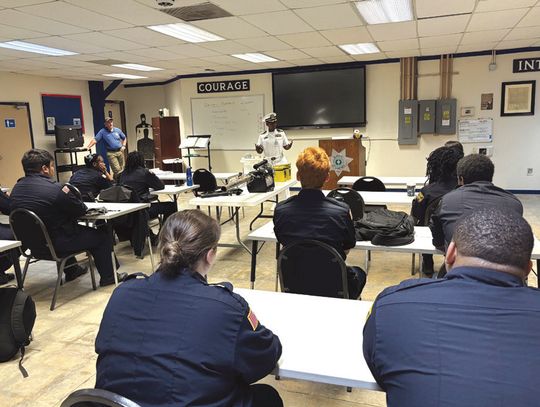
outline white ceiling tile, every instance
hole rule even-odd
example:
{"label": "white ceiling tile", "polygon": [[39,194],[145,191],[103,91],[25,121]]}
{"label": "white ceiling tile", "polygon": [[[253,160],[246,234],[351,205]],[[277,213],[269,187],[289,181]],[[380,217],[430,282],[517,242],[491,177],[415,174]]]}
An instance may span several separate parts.
{"label": "white ceiling tile", "polygon": [[[536,38],[540,37],[540,25],[539,26],[535,26],[518,28],[514,28],[503,40],[520,40],[527,39]],[[540,22],[538,20],[538,25]]]}
{"label": "white ceiling tile", "polygon": [[[54,57],[56,56],[44,56],[37,58],[41,61],[55,63],[59,65],[69,66],[74,67],[86,67],[94,65],[85,61],[78,60],[73,58],[60,56]],[[27,61],[35,60],[35,58],[30,59],[27,59]]]}
{"label": "white ceiling tile", "polygon": [[333,29],[349,27],[354,27],[364,25],[358,14],[353,10],[353,6],[350,2],[344,4],[339,4],[316,7],[302,8],[294,10],[295,13],[314,28],[318,30]]}
{"label": "white ceiling tile", "polygon": [[302,51],[315,58],[324,57],[343,56],[344,52],[339,48],[335,46],[326,46],[328,47],[305,48],[302,49]]}
{"label": "white ceiling tile", "polygon": [[354,60],[351,56],[345,55],[340,56],[322,57],[318,58],[325,63],[332,64],[339,63],[343,63],[354,62]]}
{"label": "white ceiling tile", "polygon": [[524,48],[533,46],[537,46],[536,43],[540,41],[540,37],[535,39],[530,39],[522,40],[524,39],[519,40],[503,41],[499,42],[495,48],[498,49],[503,49]]}
{"label": "white ceiling tile", "polygon": [[0,25],[0,41],[24,40],[39,37],[43,37],[48,35],[40,32],[38,32],[24,29],[20,29],[15,27],[4,25]]}
{"label": "white ceiling tile", "polygon": [[177,59],[179,55],[187,57],[199,58],[201,57],[216,56],[220,53],[194,44],[181,44],[172,46],[162,47],[160,49],[174,54],[174,58],[163,58],[166,59]]}
{"label": "white ceiling tile", "polygon": [[18,8],[17,10],[33,15],[38,16],[52,20],[62,22],[68,21],[75,25],[92,30],[99,30],[105,28],[127,28],[132,25],[110,17],[106,14],[102,14],[98,13],[59,1],[46,3]]}
{"label": "white ceiling tile", "polygon": [[73,41],[78,41],[94,45],[97,47],[105,47],[109,49],[122,51],[124,50],[128,50],[144,48],[144,46],[140,44],[116,37],[111,36],[98,32],[91,32],[87,33],[82,33],[80,34],[66,35],[62,37]]}
{"label": "white ceiling tile", "polygon": [[419,49],[419,44],[418,39],[405,39],[407,40],[385,41],[377,42],[378,47],[382,51],[391,51],[404,50]]}
{"label": "white ceiling tile", "polygon": [[227,55],[219,55],[221,56],[205,57],[201,58],[202,60],[207,61],[210,68],[212,67],[212,63],[216,64],[225,65],[230,65],[236,63],[237,58]]}
{"label": "white ceiling tile", "polygon": [[483,42],[483,43],[460,45],[457,50],[458,53],[476,52],[481,51],[488,51],[494,49],[498,42]]}
{"label": "white ceiling tile", "polygon": [[362,27],[353,27],[340,29],[328,30],[320,31],[321,34],[334,44],[338,45],[356,43],[360,43],[373,42],[373,39],[370,34],[367,30],[363,25]]}
{"label": "white ceiling tile", "polygon": [[418,56],[420,55],[420,51],[421,50],[417,49],[415,50],[411,50],[391,51],[385,52],[386,56],[389,58],[401,58]]}
{"label": "white ceiling tile", "polygon": [[284,61],[273,61],[275,62],[271,62],[256,64],[259,66],[263,66],[263,67],[272,69],[273,68],[287,68],[296,66],[295,64],[290,62]]}
{"label": "white ceiling tile", "polygon": [[293,47],[298,48],[307,48],[327,46],[332,44],[318,32],[310,32],[308,33],[291,34],[278,36],[279,39],[289,44]]}
{"label": "white ceiling tile", "polygon": [[123,61],[127,63],[145,63],[150,62],[155,60],[155,58],[148,56],[144,56],[144,54],[138,55],[131,53],[124,52],[118,51],[113,51],[109,52],[105,52],[94,54],[88,54],[83,56],[89,58],[83,59],[87,61],[110,59],[113,59]]}
{"label": "white ceiling tile", "polygon": [[131,50],[125,54],[131,54],[141,56],[150,60],[158,60],[177,59],[179,55],[166,48],[148,48],[136,50]]}
{"label": "white ceiling tile", "polygon": [[384,41],[404,39],[413,38],[417,38],[416,22],[412,21],[407,22],[391,23],[386,24],[368,25],[367,28],[370,33],[375,41]]}
{"label": "white ceiling tile", "polygon": [[237,43],[239,42],[228,40],[223,41],[214,41],[200,44],[200,47],[206,48],[219,53],[224,54],[234,54],[243,53],[254,52],[254,49],[243,44]]}
{"label": "white ceiling tile", "polygon": [[277,38],[270,36],[262,37],[244,39],[238,39],[237,42],[238,42],[259,51],[264,51],[277,50],[290,49],[291,47],[290,45],[282,41]]}
{"label": "white ceiling tile", "polygon": [[470,17],[469,13],[465,15],[461,15],[442,17],[433,18],[418,20],[418,33],[420,37],[441,35],[464,32]]}
{"label": "white ceiling tile", "polygon": [[235,16],[229,17],[207,20],[195,21],[192,24],[203,29],[228,39],[237,39],[242,38],[257,37],[267,35],[264,31],[259,29],[240,18]]}
{"label": "white ceiling tile", "polygon": [[457,46],[449,46],[445,47],[435,47],[423,48],[420,50],[422,56],[432,56],[437,55],[452,54],[456,52]]}
{"label": "white ceiling tile", "polygon": [[291,61],[294,65],[299,66],[319,65],[323,62],[322,61],[315,58],[307,58],[305,59],[300,59]]}
{"label": "white ceiling tile", "polygon": [[79,27],[75,25],[67,24],[60,22],[50,20],[45,18],[34,16],[12,9],[0,10],[0,20],[3,24],[16,27],[23,29],[34,30],[39,29],[39,31],[51,35],[61,35],[79,33],[88,31],[87,29]]}
{"label": "white ceiling tile", "polygon": [[70,3],[76,6],[102,14],[104,14],[134,25],[152,25],[177,23],[178,19],[165,13],[132,0],[111,1],[109,0],[64,0],[65,2]]}
{"label": "white ceiling tile", "polygon": [[164,35],[144,27],[134,27],[125,29],[106,31],[102,31],[105,35],[109,35],[128,40],[151,47],[155,47],[173,45],[184,43],[183,41],[170,36]]}
{"label": "white ceiling tile", "polygon": [[458,45],[461,39],[462,34],[452,34],[450,35],[436,36],[420,38],[420,48],[442,48],[444,47],[449,48]]}
{"label": "white ceiling tile", "polygon": [[510,0],[512,1],[504,0],[480,0],[478,4],[475,9],[475,13],[479,12],[494,11],[500,10],[513,9],[525,7],[530,7],[534,5],[538,0]]}
{"label": "white ceiling tile", "polygon": [[251,0],[212,0],[213,3],[224,9],[234,15],[242,15],[271,12],[275,11],[286,10],[286,8],[279,0],[261,0],[257,1]]}
{"label": "white ceiling tile", "polygon": [[293,9],[298,8],[312,7],[316,6],[332,4],[347,3],[349,0],[280,0],[286,6]]}
{"label": "white ceiling tile", "polygon": [[106,44],[102,44],[94,45],[92,44],[74,40],[71,40],[63,37],[53,36],[54,37],[37,38],[32,40],[32,43],[38,44],[46,46],[60,49],[80,53],[94,53],[111,51],[111,49],[104,46]]}
{"label": "white ceiling tile", "polygon": [[385,54],[383,53],[373,53],[371,54],[355,55],[351,57],[356,61],[367,61],[385,59]]}
{"label": "white ceiling tile", "polygon": [[537,26],[539,21],[540,21],[540,7],[535,7],[531,9],[530,10],[517,25],[518,27]]}
{"label": "white ceiling tile", "polygon": [[258,14],[248,15],[244,16],[243,18],[250,23],[272,35],[276,35],[294,33],[313,31],[312,27],[311,27],[291,11],[278,11],[278,12]]}
{"label": "white ceiling tile", "polygon": [[6,8],[23,7],[21,6],[32,5],[42,3],[43,3],[50,0],[0,0],[0,6]]}
{"label": "white ceiling tile", "polygon": [[464,34],[462,39],[460,45],[464,45],[478,43],[482,42],[499,41],[505,37],[510,31],[510,29],[504,29],[500,30],[478,31],[473,32],[469,32]]}
{"label": "white ceiling tile", "polygon": [[416,14],[418,18],[453,15],[472,12],[475,6],[476,0],[453,0],[449,1],[433,0],[416,0]]}
{"label": "white ceiling tile", "polygon": [[522,9],[506,10],[481,13],[474,13],[467,28],[467,31],[481,31],[493,29],[510,28],[517,24],[520,19],[525,15],[528,10],[529,9],[523,8]]}
{"label": "white ceiling tile", "polygon": [[289,60],[302,59],[309,58],[309,55],[306,54],[296,49],[291,49],[287,50],[282,50],[270,51],[266,52],[266,54],[280,60]]}

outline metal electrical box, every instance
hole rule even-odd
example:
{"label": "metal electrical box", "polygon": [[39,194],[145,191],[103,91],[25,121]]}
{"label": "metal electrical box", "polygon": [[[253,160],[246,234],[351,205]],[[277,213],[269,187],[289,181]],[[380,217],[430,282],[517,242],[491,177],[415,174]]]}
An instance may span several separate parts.
{"label": "metal electrical box", "polygon": [[403,145],[416,145],[418,141],[418,100],[399,100],[399,115],[398,138],[398,144]]}
{"label": "metal electrical box", "polygon": [[436,105],[436,100],[420,100],[419,103],[418,134],[435,134]]}
{"label": "metal electrical box", "polygon": [[441,99],[437,101],[436,130],[436,134],[456,134],[456,109],[457,103],[456,99]]}

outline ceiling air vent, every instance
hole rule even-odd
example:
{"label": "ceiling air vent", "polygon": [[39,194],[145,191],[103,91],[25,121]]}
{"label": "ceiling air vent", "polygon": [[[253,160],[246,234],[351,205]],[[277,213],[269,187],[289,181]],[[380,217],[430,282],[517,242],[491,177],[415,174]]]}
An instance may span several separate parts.
{"label": "ceiling air vent", "polygon": [[112,66],[110,65],[124,64],[127,62],[113,59],[106,59],[104,60],[96,60],[88,61],[86,62],[93,63],[103,65],[107,65]]}
{"label": "ceiling air vent", "polygon": [[232,16],[230,13],[215,5],[208,2],[200,4],[182,7],[162,9],[160,11],[184,21],[193,21],[213,19]]}

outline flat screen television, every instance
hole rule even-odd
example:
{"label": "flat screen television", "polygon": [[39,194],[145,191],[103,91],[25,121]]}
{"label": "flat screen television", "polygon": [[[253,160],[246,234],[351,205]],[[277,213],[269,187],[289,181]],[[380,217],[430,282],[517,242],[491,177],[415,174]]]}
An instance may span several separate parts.
{"label": "flat screen television", "polygon": [[55,131],[56,147],[61,148],[70,149],[84,146],[84,139],[82,133],[82,127],[73,125],[55,125]]}
{"label": "flat screen television", "polygon": [[363,127],[366,123],[365,67],[356,67],[354,68],[277,73],[273,73],[273,99],[274,111],[278,116],[278,127],[287,129],[349,127]]}

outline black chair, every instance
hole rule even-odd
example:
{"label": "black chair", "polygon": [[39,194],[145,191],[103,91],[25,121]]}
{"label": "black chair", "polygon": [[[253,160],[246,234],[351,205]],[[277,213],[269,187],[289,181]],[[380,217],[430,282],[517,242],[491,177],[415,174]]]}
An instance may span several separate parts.
{"label": "black chair", "polygon": [[203,168],[194,171],[193,176],[193,183],[200,186],[196,191],[195,189],[195,194],[198,196],[199,193],[208,192],[214,192],[217,188],[217,181],[214,175],[209,171]]}
{"label": "black chair", "polygon": [[34,212],[24,209],[16,209],[10,213],[9,222],[15,238],[23,243],[20,249],[21,253],[26,259],[22,275],[23,284],[30,264],[41,260],[52,261],[56,262],[58,276],[50,308],[51,311],[54,310],[57,297],[57,292],[62,282],[62,278],[67,260],[81,254],[86,254],[86,259],[82,261],[78,261],[68,267],[88,261],[92,283],[93,290],[96,290],[96,286],[93,260],[89,251],[83,251],[72,253],[62,257],[58,255],[53,245],[46,227],[42,221]]}
{"label": "black chair", "polygon": [[349,299],[347,276],[347,270],[345,262],[336,249],[325,243],[314,240],[301,240],[288,245],[282,249],[279,255],[277,265],[282,292]]}
{"label": "black chair", "polygon": [[109,391],[101,389],[80,389],[82,390],[77,390],[70,394],[62,403],[60,407],[99,407],[103,406],[114,407],[140,407],[140,405],[124,397]]}
{"label": "black chair", "polygon": [[[366,176],[360,178],[353,183],[352,189],[359,191],[365,191],[382,192],[386,191],[386,187],[382,181],[375,177]],[[387,209],[387,205],[365,205],[364,210],[365,212],[369,212],[373,211],[377,209]]]}
{"label": "black chair", "polygon": [[352,216],[353,220],[358,220],[362,218],[364,213],[364,209],[365,205],[362,196],[356,191],[352,189],[348,188],[340,187],[329,192],[327,196],[344,202],[348,205],[351,211]]}

